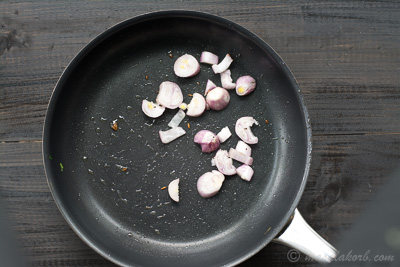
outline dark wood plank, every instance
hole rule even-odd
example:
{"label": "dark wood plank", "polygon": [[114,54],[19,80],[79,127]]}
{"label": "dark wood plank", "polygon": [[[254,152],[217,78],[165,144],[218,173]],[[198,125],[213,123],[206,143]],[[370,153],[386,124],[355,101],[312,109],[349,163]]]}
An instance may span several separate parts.
{"label": "dark wood plank", "polygon": [[[1,93],[0,119],[2,126],[0,132],[1,140],[7,141],[24,140],[40,140],[46,106],[58,78],[69,62],[80,49],[95,36],[116,23],[133,16],[161,9],[185,8],[213,13],[232,20],[250,29],[272,45],[288,63],[303,90],[310,113],[315,133],[346,133],[400,132],[400,116],[398,87],[400,80],[398,73],[400,66],[399,57],[400,29],[396,2],[379,3],[373,2],[340,1],[333,3],[316,3],[310,0],[294,4],[287,2],[242,1],[227,3],[223,5],[209,1],[203,2],[194,1],[184,2],[155,2],[151,4],[143,2],[124,2],[110,3],[99,1],[92,3],[75,1],[61,7],[59,3],[3,3],[0,7],[0,37],[2,44],[0,65],[1,75],[0,83]],[[3,48],[6,41],[9,47]]]}

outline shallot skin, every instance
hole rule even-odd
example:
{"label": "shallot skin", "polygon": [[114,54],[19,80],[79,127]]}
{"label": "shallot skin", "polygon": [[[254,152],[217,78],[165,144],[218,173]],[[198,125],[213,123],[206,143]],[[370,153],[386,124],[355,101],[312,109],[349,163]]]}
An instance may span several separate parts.
{"label": "shallot skin", "polygon": [[248,75],[240,77],[239,77],[236,82],[236,93],[240,96],[248,95],[249,94],[255,90],[256,86],[256,82],[254,78]]}
{"label": "shallot skin", "polygon": [[192,55],[186,54],[177,59],[175,62],[174,66],[174,70],[175,74],[179,77],[185,78],[194,76],[199,73],[200,69],[200,65],[196,58],[195,59]]}
{"label": "shallot skin", "polygon": [[226,89],[219,87],[217,87],[208,92],[208,93],[206,97],[206,101],[209,105],[210,109],[220,111],[218,110],[222,110],[227,107],[230,101],[230,97],[229,93]]}
{"label": "shallot skin", "polygon": [[202,152],[206,153],[210,153],[214,151],[219,148],[220,144],[219,138],[212,132],[208,130],[201,130],[196,134],[194,138],[194,142],[200,144],[202,149]]}
{"label": "shallot skin", "polygon": [[223,183],[225,179],[225,177],[221,172],[214,170],[212,172],[208,172],[204,174],[198,179],[197,184],[197,189],[200,195],[204,198],[209,198],[216,195],[221,188]]}

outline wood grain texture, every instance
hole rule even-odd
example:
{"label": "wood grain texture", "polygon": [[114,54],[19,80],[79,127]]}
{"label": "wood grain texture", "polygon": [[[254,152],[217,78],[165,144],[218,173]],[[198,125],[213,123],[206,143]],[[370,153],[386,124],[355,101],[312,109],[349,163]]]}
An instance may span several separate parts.
{"label": "wood grain texture", "polygon": [[[69,3],[44,1],[0,2],[0,198],[12,222],[15,235],[33,266],[114,266],[83,243],[68,226],[55,205],[46,182],[41,156],[41,134],[48,101],[59,76],[72,58],[94,37],[118,22],[137,15],[153,11],[171,9],[189,9],[212,13],[234,21],[254,32],[267,42],[281,55],[293,72],[302,90],[310,115],[313,132],[313,157],[309,179],[299,207],[305,218],[315,230],[335,245],[356,220],[382,186],[387,182],[387,178],[399,166],[400,150],[400,4],[396,1],[271,1],[153,1],[69,1]],[[286,266],[289,248],[275,244],[271,244],[241,266]],[[302,257],[296,266],[313,266]]]}

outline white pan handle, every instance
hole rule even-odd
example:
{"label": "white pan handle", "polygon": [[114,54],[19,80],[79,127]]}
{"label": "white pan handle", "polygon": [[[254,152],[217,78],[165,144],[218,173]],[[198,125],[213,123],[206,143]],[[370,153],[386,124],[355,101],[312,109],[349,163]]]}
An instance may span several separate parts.
{"label": "white pan handle", "polygon": [[[337,255],[337,250],[313,230],[302,217],[299,211],[296,208],[292,220],[290,223],[282,234],[273,240],[274,242],[283,244],[293,248],[303,253],[317,261],[323,263],[328,263],[332,261]],[[288,255],[288,260],[299,260],[297,259],[290,259],[290,257],[296,257],[296,255]]]}

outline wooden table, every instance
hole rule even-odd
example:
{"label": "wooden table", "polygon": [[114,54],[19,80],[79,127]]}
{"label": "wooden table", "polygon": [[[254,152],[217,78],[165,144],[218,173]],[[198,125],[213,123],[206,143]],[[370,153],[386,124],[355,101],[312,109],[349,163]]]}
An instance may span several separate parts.
{"label": "wooden table", "polygon": [[[388,179],[389,175],[399,166],[400,152],[400,4],[396,1],[253,1],[155,1],[70,1],[0,2],[0,190],[1,202],[13,224],[13,231],[27,257],[34,266],[114,266],[83,243],[64,221],[51,196],[44,173],[41,150],[42,127],[47,105],[58,78],[71,59],[94,37],[118,22],[146,12],[171,9],[189,9],[213,13],[238,23],[252,31],[266,41],[281,55],[296,77],[304,95],[311,119],[313,136],[313,146],[311,172],[299,209],[312,227],[335,246]],[[271,244],[241,266],[278,266],[291,264],[287,258],[289,248],[275,244]],[[302,257],[296,264],[302,266],[311,265]]]}

